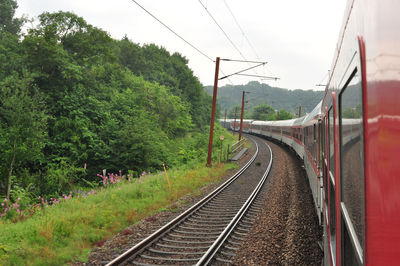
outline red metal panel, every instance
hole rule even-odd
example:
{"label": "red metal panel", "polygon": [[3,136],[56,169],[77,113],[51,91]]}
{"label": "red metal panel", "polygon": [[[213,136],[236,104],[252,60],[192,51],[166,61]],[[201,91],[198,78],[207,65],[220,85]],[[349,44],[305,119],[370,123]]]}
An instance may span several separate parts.
{"label": "red metal panel", "polygon": [[[329,137],[328,139],[329,133],[329,127],[328,112],[328,108],[329,107],[325,106],[325,122],[326,120],[325,127],[325,135],[326,133],[325,140],[325,150],[324,163],[326,166],[327,171],[325,173],[326,176],[324,180],[326,181],[325,186],[327,186],[327,193],[325,201],[326,203],[326,210],[328,210],[327,225],[327,233],[326,231],[327,236],[328,246],[330,246],[330,219],[329,204],[330,195],[329,168],[329,153]],[[330,262],[331,265],[333,265],[333,256],[331,252],[331,251],[330,247],[328,251],[329,252]]]}
{"label": "red metal panel", "polygon": [[366,33],[364,37],[365,44],[362,48],[363,63],[366,70],[364,93],[365,145],[366,203],[366,263],[373,265],[391,265],[398,264],[400,260],[400,165],[399,161],[400,147],[400,19],[398,12],[400,8],[400,1],[370,1],[366,3],[369,13],[375,20],[366,22]]}
{"label": "red metal panel", "polygon": [[335,171],[335,201],[336,217],[335,215],[336,221],[336,265],[341,265],[341,215],[340,208],[341,196],[340,198],[341,193],[340,170],[339,134],[339,125],[338,120],[339,122],[338,113],[338,103],[336,99],[336,93],[332,92],[333,111],[334,131],[334,141]]}

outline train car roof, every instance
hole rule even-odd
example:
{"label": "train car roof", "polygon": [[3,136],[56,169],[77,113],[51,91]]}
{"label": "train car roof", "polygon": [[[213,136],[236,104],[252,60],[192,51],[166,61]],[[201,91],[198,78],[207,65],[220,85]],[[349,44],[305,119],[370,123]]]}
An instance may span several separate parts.
{"label": "train car roof", "polygon": [[306,115],[302,123],[305,124],[309,121],[314,119],[317,116],[321,115],[321,113],[322,99],[314,108],[310,113]]}
{"label": "train car roof", "polygon": [[275,126],[292,126],[294,123],[296,119],[290,119],[288,120],[279,120],[275,121]]}
{"label": "train car roof", "polygon": [[[249,119],[243,119],[243,122],[249,123],[250,121],[250,123],[255,120]],[[238,121],[240,122],[240,118]]]}
{"label": "train car roof", "polygon": [[252,122],[252,125],[272,125],[274,121],[258,121],[256,120]]}
{"label": "train car roof", "polygon": [[304,120],[306,116],[307,115],[303,116],[299,118],[293,119],[294,120],[292,126],[295,126],[302,125]]}

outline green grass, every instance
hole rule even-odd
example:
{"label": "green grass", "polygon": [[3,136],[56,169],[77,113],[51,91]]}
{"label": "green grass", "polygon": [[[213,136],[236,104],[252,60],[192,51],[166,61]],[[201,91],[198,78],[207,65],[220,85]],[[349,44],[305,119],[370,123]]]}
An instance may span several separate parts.
{"label": "green grass", "polygon": [[144,177],[142,182],[135,181],[130,183],[125,183],[97,191],[97,194],[86,197],[77,197],[48,208],[40,209],[30,218],[16,223],[6,222],[0,222],[0,265],[58,265],[76,261],[86,261],[90,250],[99,243],[109,238],[129,225],[158,211],[162,210],[185,194],[196,193],[197,189],[204,185],[219,181],[221,176],[229,169],[234,168],[235,164],[218,164],[210,168],[198,165],[193,169],[174,169],[167,172],[171,185],[170,191],[164,173]]}

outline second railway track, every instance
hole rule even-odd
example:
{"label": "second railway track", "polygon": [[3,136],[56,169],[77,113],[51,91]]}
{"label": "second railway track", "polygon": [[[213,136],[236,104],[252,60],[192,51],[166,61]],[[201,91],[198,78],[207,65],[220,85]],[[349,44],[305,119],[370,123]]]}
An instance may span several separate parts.
{"label": "second railway track", "polygon": [[170,264],[191,265],[196,264],[200,265],[220,263],[229,263],[240,245],[241,241],[252,225],[258,209],[258,203],[264,196],[259,194],[271,168],[272,160],[272,152],[269,146],[259,138],[250,137],[256,146],[256,152],[249,162],[231,178],[214,191],[186,211],[123,254],[111,261],[108,265],[149,265]]}

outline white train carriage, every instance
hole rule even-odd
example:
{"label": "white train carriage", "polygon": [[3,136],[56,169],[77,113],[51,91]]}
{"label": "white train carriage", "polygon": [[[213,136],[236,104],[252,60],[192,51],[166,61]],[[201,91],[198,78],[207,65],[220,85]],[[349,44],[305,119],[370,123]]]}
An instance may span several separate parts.
{"label": "white train carriage", "polygon": [[[243,119],[242,130],[242,132],[246,133],[250,133],[251,131],[252,122],[255,120],[245,119]],[[238,122],[240,123],[240,121]],[[240,124],[238,125],[240,126]]]}
{"label": "white train carriage", "polygon": [[251,133],[259,135],[268,136],[266,135],[267,131],[267,125],[271,122],[267,121],[253,121],[251,125]]}
{"label": "white train carriage", "polygon": [[294,123],[296,119],[292,119],[288,120],[283,120],[275,121],[275,126],[279,127],[281,131],[281,134],[279,140],[287,145],[291,147],[293,146],[293,139],[291,135],[291,128]]}
{"label": "white train carriage", "polygon": [[219,119],[220,125],[225,128],[228,129],[230,129],[231,125],[231,121],[232,123],[234,119]]}
{"label": "white train carriage", "polygon": [[291,146],[300,158],[302,159],[304,158],[304,154],[303,135],[302,125],[304,118],[305,120],[305,116],[302,117],[294,119],[293,123],[291,127],[291,136],[293,141]]}
{"label": "white train carriage", "polygon": [[322,188],[323,184],[321,168],[322,152],[321,154],[322,146],[321,137],[322,133],[321,114],[321,107],[322,101],[307,115],[306,115],[303,121],[303,133],[304,155],[304,163],[313,197],[314,203],[319,220],[321,222],[322,213],[323,195],[323,190]]}

